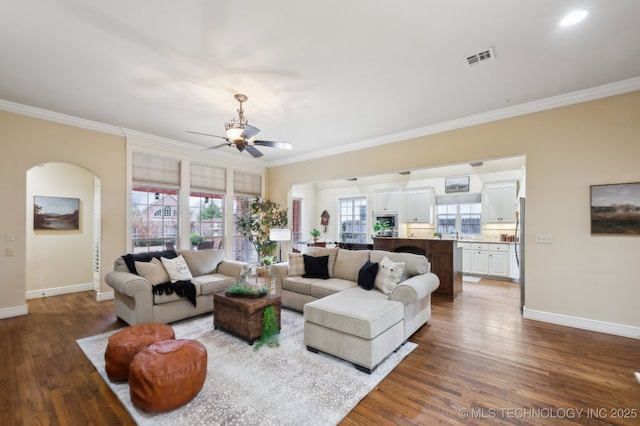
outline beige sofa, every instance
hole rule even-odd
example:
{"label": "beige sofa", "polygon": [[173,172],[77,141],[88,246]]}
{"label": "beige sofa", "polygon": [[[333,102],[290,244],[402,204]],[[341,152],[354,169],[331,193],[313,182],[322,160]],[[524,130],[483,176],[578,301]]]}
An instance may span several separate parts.
{"label": "beige sofa", "polygon": [[[276,293],[280,295],[282,306],[303,312],[305,321],[304,336],[305,344],[309,350],[325,352],[351,362],[359,369],[370,373],[390,354],[431,318],[431,294],[439,285],[439,278],[430,271],[430,264],[424,256],[407,253],[398,253],[376,250],[347,250],[339,248],[310,248],[305,254],[317,257],[328,256],[329,279],[307,278],[300,275],[291,275],[288,262],[272,265],[271,274],[275,282]],[[376,288],[368,290],[358,285],[358,274],[367,261],[380,264],[385,257],[394,262],[404,262],[404,271],[400,282],[387,294]]]}
{"label": "beige sofa", "polygon": [[[139,260],[135,260],[133,255],[126,255],[117,259],[114,263],[114,270],[105,275],[105,282],[114,289],[115,307],[116,315],[130,325],[152,322],[168,323],[213,311],[213,293],[224,290],[238,282],[243,267],[247,263],[227,260],[223,251],[219,249],[209,249],[207,250],[189,250],[174,252],[169,251],[161,252],[155,252],[140,256]],[[195,305],[185,297],[181,297],[177,294],[155,294],[152,287],[153,275],[147,274],[147,278],[132,272],[125,259],[129,262],[143,260],[148,262],[152,257],[158,258],[182,255],[193,278],[189,280],[195,285]]]}

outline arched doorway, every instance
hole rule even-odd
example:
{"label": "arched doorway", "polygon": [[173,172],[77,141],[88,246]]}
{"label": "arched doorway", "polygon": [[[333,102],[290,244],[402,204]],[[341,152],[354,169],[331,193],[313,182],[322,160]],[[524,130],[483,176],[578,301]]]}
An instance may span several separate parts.
{"label": "arched doorway", "polygon": [[[74,164],[58,162],[51,162],[36,166],[27,171],[27,202],[26,299],[95,289],[99,290],[100,278],[100,180],[93,172]],[[40,212],[44,206],[35,207],[37,202],[47,206],[52,216],[56,215],[56,200],[70,203],[78,208],[78,220],[74,225],[56,229],[48,227],[35,226],[34,214],[36,209]]]}

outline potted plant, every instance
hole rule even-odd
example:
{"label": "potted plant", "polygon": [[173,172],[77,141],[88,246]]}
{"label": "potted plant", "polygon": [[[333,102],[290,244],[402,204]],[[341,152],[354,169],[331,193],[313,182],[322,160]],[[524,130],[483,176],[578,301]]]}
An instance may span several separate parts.
{"label": "potted plant", "polygon": [[263,200],[259,198],[255,198],[250,204],[248,217],[238,217],[237,224],[237,228],[243,237],[247,237],[256,250],[260,260],[266,256],[270,255],[273,250],[277,248],[277,242],[269,240],[270,228],[284,228],[288,225],[287,211],[280,204],[267,200]]}
{"label": "potted plant", "polygon": [[319,230],[315,228],[311,231],[311,235],[314,241],[318,240],[321,234]]}
{"label": "potted plant", "polygon": [[190,242],[192,246],[197,246],[202,240],[202,239],[198,233],[191,233],[190,236]]}
{"label": "potted plant", "polygon": [[376,236],[391,236],[391,233],[389,224],[385,222],[376,221],[376,222],[373,227]]}

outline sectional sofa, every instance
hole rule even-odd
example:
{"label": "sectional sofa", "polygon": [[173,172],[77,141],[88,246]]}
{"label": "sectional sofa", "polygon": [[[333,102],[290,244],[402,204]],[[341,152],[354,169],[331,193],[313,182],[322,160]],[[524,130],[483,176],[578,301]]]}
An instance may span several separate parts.
{"label": "sectional sofa", "polygon": [[[309,351],[322,351],[351,362],[359,369],[370,373],[390,354],[401,346],[409,337],[431,318],[431,295],[439,286],[439,278],[430,271],[430,264],[425,256],[376,250],[348,250],[340,248],[323,248],[313,247],[301,254],[289,253],[289,262],[273,265],[270,271],[275,283],[276,293],[281,296],[281,306],[304,312],[304,341]],[[326,271],[318,264],[320,259],[327,264]],[[304,266],[299,265],[301,256]]]}

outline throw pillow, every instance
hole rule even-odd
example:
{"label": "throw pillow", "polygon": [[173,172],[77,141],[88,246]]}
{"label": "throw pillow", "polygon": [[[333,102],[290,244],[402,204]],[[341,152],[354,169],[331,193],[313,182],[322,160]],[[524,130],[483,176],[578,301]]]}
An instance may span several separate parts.
{"label": "throw pillow", "polygon": [[166,270],[161,261],[154,257],[150,262],[142,262],[136,261],[135,266],[140,276],[148,280],[151,285],[155,285],[168,282],[170,278]]}
{"label": "throw pillow", "polygon": [[190,281],[193,277],[183,256],[180,255],[173,259],[169,259],[164,257],[160,258],[162,263],[166,270],[172,283],[179,281]]}
{"label": "throw pillow", "polygon": [[394,288],[402,279],[405,266],[405,262],[392,262],[386,255],[380,263],[379,270],[375,280],[374,287],[386,294],[391,294]]}
{"label": "throw pillow", "polygon": [[376,277],[379,267],[379,263],[374,263],[367,261],[361,268],[358,275],[358,285],[367,290],[371,290],[374,286]]}
{"label": "throw pillow", "polygon": [[304,266],[305,270],[305,274],[301,275],[305,278],[312,278],[329,279],[328,264],[329,256],[320,256],[316,257],[314,256],[303,255]]}
{"label": "throw pillow", "polygon": [[305,267],[302,253],[288,253],[288,257],[289,261],[288,266],[288,276],[301,276],[305,274]]}

